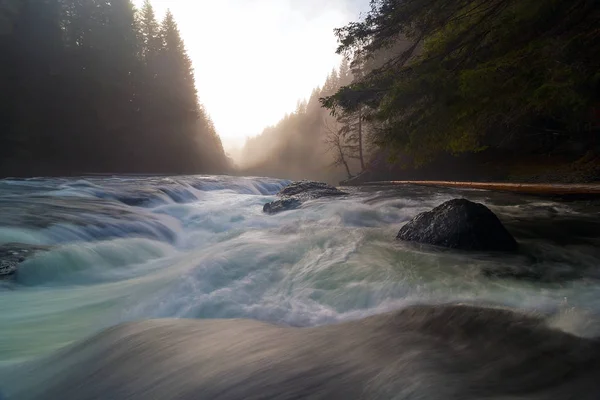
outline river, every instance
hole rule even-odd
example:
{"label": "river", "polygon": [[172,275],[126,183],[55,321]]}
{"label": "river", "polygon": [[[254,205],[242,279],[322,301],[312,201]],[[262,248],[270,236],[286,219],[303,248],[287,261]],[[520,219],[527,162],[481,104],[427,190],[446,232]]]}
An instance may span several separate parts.
{"label": "river", "polygon": [[[549,316],[556,327],[586,338],[600,334],[600,286],[596,270],[600,265],[599,201],[570,201],[476,190],[381,186],[350,188],[348,197],[308,201],[300,209],[267,216],[261,210],[289,181],[266,178],[215,176],[157,177],[122,176],[108,177],[10,179],[0,180],[0,244],[17,243],[48,246],[47,250],[22,263],[14,279],[0,281],[0,366],[9,367],[27,360],[38,360],[58,349],[119,323],[160,318],[196,319],[252,319],[282,326],[313,327],[360,319],[417,304],[461,303],[502,306]],[[484,203],[494,211],[520,243],[521,251],[514,255],[470,254],[421,247],[397,242],[395,237],[402,224],[418,214],[457,196]],[[530,265],[554,271],[585,271],[581,279],[546,282],[491,278],[481,275],[481,266],[495,264]]]}

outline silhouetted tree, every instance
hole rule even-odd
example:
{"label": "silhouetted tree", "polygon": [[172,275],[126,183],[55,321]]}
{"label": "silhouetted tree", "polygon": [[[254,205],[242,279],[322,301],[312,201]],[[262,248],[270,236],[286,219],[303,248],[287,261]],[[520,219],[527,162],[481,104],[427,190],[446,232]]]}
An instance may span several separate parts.
{"label": "silhouetted tree", "polygon": [[153,63],[157,57],[163,46],[162,39],[160,33],[160,27],[156,17],[154,9],[149,0],[145,0],[139,15],[139,23],[141,36],[143,43],[143,49],[142,54],[146,62],[149,66],[153,66]]}
{"label": "silhouetted tree", "polygon": [[55,174],[91,172],[217,172],[228,167],[221,143],[206,112],[199,106],[192,67],[172,14],[168,12],[162,25],[158,24],[151,5],[147,0],[138,14],[130,0],[0,0],[0,52],[3,56],[0,73],[0,174]]}
{"label": "silhouetted tree", "polygon": [[339,166],[343,166],[346,172],[348,179],[352,178],[351,170],[348,161],[350,157],[349,153],[354,151],[352,149],[348,149],[348,146],[345,142],[345,138],[340,133],[340,128],[336,126],[332,127],[325,120],[325,129],[326,129],[324,142],[326,143],[328,151],[333,154],[333,160],[331,165],[335,167]]}

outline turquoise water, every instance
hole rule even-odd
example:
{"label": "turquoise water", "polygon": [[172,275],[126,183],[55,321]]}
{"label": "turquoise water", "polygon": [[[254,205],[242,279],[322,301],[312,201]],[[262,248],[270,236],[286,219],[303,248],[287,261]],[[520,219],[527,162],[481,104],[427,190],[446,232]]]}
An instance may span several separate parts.
{"label": "turquoise water", "polygon": [[[23,262],[14,280],[0,281],[0,363],[7,364],[37,358],[101,330],[123,322],[159,318],[211,319],[216,318],[247,318],[290,326],[313,326],[360,318],[415,304],[459,301],[480,304],[495,304],[556,315],[556,326],[585,336],[598,335],[596,320],[600,312],[600,288],[593,272],[600,265],[598,204],[590,201],[568,202],[479,191],[381,187],[350,189],[349,197],[309,201],[299,209],[271,216],[263,214],[262,209],[288,181],[274,179],[208,176],[182,177],[90,177],[75,179],[0,180],[0,244],[13,242],[50,246],[50,250]],[[465,197],[485,203],[495,211],[524,248],[519,255],[501,256],[456,253],[407,245],[393,240],[401,225],[417,214],[454,197]],[[479,271],[482,265],[495,263],[534,264],[556,269],[587,270],[585,278],[556,284],[485,278]]]}

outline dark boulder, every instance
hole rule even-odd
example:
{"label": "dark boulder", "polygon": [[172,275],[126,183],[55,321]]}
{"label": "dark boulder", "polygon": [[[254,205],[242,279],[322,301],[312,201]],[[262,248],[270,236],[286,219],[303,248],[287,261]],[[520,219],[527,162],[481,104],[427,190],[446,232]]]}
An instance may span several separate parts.
{"label": "dark boulder", "polygon": [[46,246],[39,246],[20,243],[9,243],[7,244],[0,245],[0,279],[6,278],[16,273],[18,268],[19,264],[41,251],[46,251],[50,248]]}
{"label": "dark boulder", "polygon": [[273,214],[284,211],[298,208],[304,201],[326,197],[330,197],[346,195],[347,193],[341,191],[334,187],[321,182],[305,181],[298,181],[300,182],[295,182],[282,189],[277,195],[280,199],[264,205],[263,209],[264,213]]}
{"label": "dark boulder", "polygon": [[518,246],[514,238],[505,228],[495,214],[484,205],[464,199],[454,199],[442,204],[430,211],[420,214],[403,226],[398,235],[397,239],[463,250],[490,251],[515,251]]}

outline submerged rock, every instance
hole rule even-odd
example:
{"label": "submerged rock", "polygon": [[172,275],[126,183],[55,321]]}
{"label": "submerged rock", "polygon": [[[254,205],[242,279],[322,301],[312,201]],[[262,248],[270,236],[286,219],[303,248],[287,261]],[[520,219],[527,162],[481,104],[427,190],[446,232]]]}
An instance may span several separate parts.
{"label": "submerged rock", "polygon": [[318,198],[322,197],[346,195],[347,194],[334,187],[322,182],[306,181],[299,181],[291,184],[282,189],[277,195],[282,197],[287,196],[298,196],[304,198]]}
{"label": "submerged rock", "polygon": [[46,246],[39,246],[20,243],[9,243],[7,244],[0,245],[0,279],[6,278],[16,273],[19,265],[20,264],[40,251],[44,251],[50,249]]}
{"label": "submerged rock", "polygon": [[573,268],[556,266],[550,267],[536,264],[528,265],[497,264],[495,265],[487,265],[482,267],[481,272],[484,276],[492,278],[508,278],[520,280],[525,280],[550,283],[562,282],[584,278],[583,273]]}
{"label": "submerged rock", "polygon": [[427,212],[420,214],[403,226],[398,235],[397,239],[463,250],[490,251],[514,251],[519,246],[513,237],[502,224],[495,214],[484,205],[464,199],[453,199]]}
{"label": "submerged rock", "polygon": [[272,214],[297,208],[305,201],[319,198],[346,195],[347,193],[341,191],[334,187],[322,182],[304,181],[299,181],[291,184],[284,188],[277,194],[281,199],[265,204],[263,210],[265,213]]}
{"label": "submerged rock", "polygon": [[300,200],[295,198],[285,198],[287,199],[278,200],[265,204],[263,208],[263,212],[270,214],[274,214],[280,212],[295,209],[299,207],[302,204]]}

